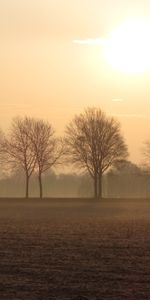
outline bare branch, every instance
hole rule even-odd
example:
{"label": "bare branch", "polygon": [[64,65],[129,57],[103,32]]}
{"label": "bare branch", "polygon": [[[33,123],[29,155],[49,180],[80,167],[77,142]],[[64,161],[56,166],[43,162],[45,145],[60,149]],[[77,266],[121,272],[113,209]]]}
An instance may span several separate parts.
{"label": "bare branch", "polygon": [[126,159],[128,155],[127,146],[126,146],[120,131],[120,125],[114,118],[110,118],[106,116],[104,112],[99,109],[93,108],[88,108],[84,113],[79,115],[75,117],[71,123],[67,126],[66,133],[66,142],[68,149],[68,157],[71,162],[78,167],[82,169],[87,170],[92,178],[97,181],[99,177],[99,182],[103,173],[110,167],[116,164],[117,161],[121,160]]}

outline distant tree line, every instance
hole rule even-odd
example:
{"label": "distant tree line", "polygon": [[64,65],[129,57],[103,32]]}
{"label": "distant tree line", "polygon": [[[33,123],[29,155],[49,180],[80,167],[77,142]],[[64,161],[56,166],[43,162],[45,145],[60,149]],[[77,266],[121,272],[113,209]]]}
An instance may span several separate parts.
{"label": "distant tree line", "polygon": [[[128,161],[122,168],[110,170],[103,175],[102,185],[103,193],[103,198],[145,198],[150,197],[150,180],[149,175],[145,173],[143,169],[138,167],[134,164]],[[43,185],[44,197],[58,197],[69,198],[73,197],[86,198],[93,198],[93,181],[88,174],[76,173],[60,173],[58,174],[52,170],[45,173],[42,180]],[[17,170],[9,176],[0,178],[0,197],[24,197],[24,174],[21,170]],[[38,178],[36,173],[33,173],[30,179],[30,197],[39,197],[39,192],[37,188]]]}
{"label": "distant tree line", "polygon": [[[65,132],[64,137],[57,137],[51,123],[38,119],[26,117],[23,118],[19,117],[13,119],[9,131],[7,135],[0,131],[0,157],[1,167],[10,177],[19,170],[24,174],[25,182],[25,197],[29,198],[29,189],[31,178],[36,176],[38,178],[39,190],[39,195],[41,199],[43,196],[43,177],[48,172],[50,172],[60,164],[66,165],[71,164],[75,166],[76,170],[82,170],[84,174],[88,173],[88,178],[91,178],[90,183],[93,188],[93,197],[96,199],[103,197],[103,186],[102,179],[106,173],[109,174],[112,169],[120,170],[127,162],[128,154],[128,149],[121,132],[120,123],[115,119],[108,116],[98,108],[88,108],[82,113],[74,117],[72,121],[67,125]],[[144,150],[145,164],[147,163],[145,170],[147,170],[148,163],[148,159],[150,159],[150,143],[146,142]]]}

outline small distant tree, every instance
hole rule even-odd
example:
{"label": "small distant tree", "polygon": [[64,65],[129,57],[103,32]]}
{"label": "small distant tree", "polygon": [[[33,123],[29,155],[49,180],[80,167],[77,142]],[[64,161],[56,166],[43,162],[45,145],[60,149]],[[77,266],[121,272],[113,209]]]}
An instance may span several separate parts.
{"label": "small distant tree", "polygon": [[5,153],[7,154],[7,162],[11,168],[12,170],[21,168],[24,171],[25,175],[26,184],[25,191],[25,197],[28,198],[29,196],[29,181],[32,174],[35,168],[36,162],[36,156],[33,150],[33,146],[31,140],[29,136],[29,132],[32,130],[33,124],[33,119],[27,117],[23,118],[18,117],[13,119],[8,137],[5,141],[4,146]]}
{"label": "small distant tree", "polygon": [[145,141],[143,146],[142,151],[143,158],[142,165],[144,169],[146,172],[150,172],[150,140],[146,140],[148,141]]}
{"label": "small distant tree", "polygon": [[47,171],[53,167],[60,163],[60,158],[63,156],[64,152],[64,144],[62,140],[58,138],[56,138],[54,130],[51,125],[47,122],[45,122],[42,120],[34,120],[33,124],[32,129],[33,130],[29,131],[28,135],[32,144],[33,153],[36,158],[36,168],[38,175],[39,186],[40,192],[40,198],[44,197],[43,196],[42,175]]}
{"label": "small distant tree", "polygon": [[115,166],[120,163],[127,159],[128,154],[127,147],[122,136],[120,129],[120,124],[113,118],[107,117],[105,113],[101,111],[101,109],[92,108],[88,108],[81,114],[75,117],[71,123],[67,126],[66,133],[66,141],[68,148],[68,156],[71,162],[75,165],[81,169],[88,171],[93,180],[94,186],[94,198],[102,198],[102,176],[110,167]]}
{"label": "small distant tree", "polygon": [[6,154],[4,146],[5,142],[5,136],[4,132],[0,129],[0,161],[1,169],[1,173],[6,170],[7,161]]}

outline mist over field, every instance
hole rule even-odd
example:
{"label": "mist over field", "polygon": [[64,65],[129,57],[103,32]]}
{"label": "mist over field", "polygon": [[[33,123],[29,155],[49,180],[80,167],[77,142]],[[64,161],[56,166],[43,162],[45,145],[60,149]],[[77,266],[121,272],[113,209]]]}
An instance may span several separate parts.
{"label": "mist over field", "polygon": [[0,300],[150,300],[150,1],[90,0],[0,0]]}
{"label": "mist over field", "polygon": [[[110,172],[103,177],[103,197],[106,198],[141,198],[139,197],[150,198],[150,180],[148,174],[143,173],[136,169],[136,170],[125,169],[118,172]],[[49,198],[53,197],[68,198],[93,197],[93,186],[91,178],[86,174],[85,175],[75,173],[61,174],[57,174],[54,172],[46,174],[43,178],[43,197],[47,197]],[[25,197],[25,182],[24,175],[20,172],[12,176],[0,178],[0,197],[10,198],[13,197]],[[29,197],[39,197],[39,193],[38,180],[37,176],[32,176],[29,187]]]}

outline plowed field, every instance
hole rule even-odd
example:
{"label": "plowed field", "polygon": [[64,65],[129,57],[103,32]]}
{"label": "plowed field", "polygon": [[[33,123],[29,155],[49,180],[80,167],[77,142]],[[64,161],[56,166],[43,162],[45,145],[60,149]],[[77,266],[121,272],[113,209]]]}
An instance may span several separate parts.
{"label": "plowed field", "polygon": [[40,200],[23,200],[0,200],[0,300],[49,300],[53,299],[64,300],[102,300],[106,299],[117,300],[139,300],[150,299],[150,202],[142,200],[103,200],[99,203],[92,203],[92,200],[88,201],[72,200]]}

